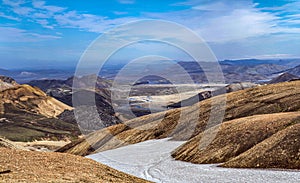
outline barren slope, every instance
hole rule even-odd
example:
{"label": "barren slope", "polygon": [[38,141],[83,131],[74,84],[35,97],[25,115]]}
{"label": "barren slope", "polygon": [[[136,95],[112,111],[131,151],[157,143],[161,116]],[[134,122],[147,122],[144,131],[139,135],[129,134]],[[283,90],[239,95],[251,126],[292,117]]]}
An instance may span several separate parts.
{"label": "barren slope", "polygon": [[[202,164],[201,163],[207,164],[214,163],[220,163],[225,162],[237,156],[253,147],[271,136],[279,131],[284,129],[296,123],[300,123],[300,112],[291,112],[287,113],[281,113],[261,115],[256,115],[248,117],[238,119],[226,122],[219,126],[216,126],[206,131],[206,132],[210,133],[215,130],[219,131],[214,139],[206,148],[202,149],[200,147],[200,141],[204,134],[202,133],[198,135],[174,151],[172,155],[176,160],[188,161],[189,162]],[[254,153],[259,154],[262,151],[257,151]],[[272,157],[276,159],[276,156]]]}
{"label": "barren slope", "polygon": [[[158,139],[172,136],[174,140],[187,140],[198,135],[206,129],[206,125],[210,115],[211,105],[212,100],[220,100],[221,96],[217,96],[199,103],[192,106],[179,109],[175,109],[160,113],[153,114],[134,119],[126,122],[126,125],[122,124],[107,128],[93,133],[87,136],[88,142],[81,140],[68,145],[59,150],[62,152],[68,152],[76,154],[85,155],[92,153],[94,150],[101,151],[115,148],[134,143],[145,141],[151,139]],[[294,111],[299,111],[300,107],[300,81],[294,81],[292,82],[282,83],[271,85],[262,86],[226,94],[227,100],[226,111],[224,121],[260,114],[267,114]],[[181,114],[185,117],[183,121],[177,122]],[[217,111],[221,109],[216,108]]]}
{"label": "barren slope", "polygon": [[19,85],[11,88],[0,91],[0,135],[14,141],[28,141],[42,139],[50,139],[55,140],[67,138],[76,138],[79,134],[79,130],[76,124],[63,121],[56,118],[55,117],[67,109],[72,109],[72,108],[60,102],[53,98],[48,96],[38,88],[35,88],[28,85]]}
{"label": "barren slope", "polygon": [[221,166],[225,167],[246,168],[283,168],[296,169],[300,169],[300,124],[298,123],[285,129],[280,131],[247,151],[225,163]]}
{"label": "barren slope", "polygon": [[16,107],[16,108],[37,114],[40,114],[49,117],[54,117],[58,115],[64,111],[65,110],[69,110],[73,109],[69,106],[60,102],[53,98],[48,96],[43,92],[40,89],[32,87],[28,85],[20,85],[12,88],[7,89],[0,92],[0,111],[2,114],[6,112],[5,108],[7,105]]}
{"label": "barren slope", "polygon": [[48,153],[14,150],[4,148],[0,148],[0,172],[7,171],[7,173],[0,174],[0,182],[142,182],[147,182],[147,181],[140,179],[113,169],[89,159],[78,156],[58,153]]}

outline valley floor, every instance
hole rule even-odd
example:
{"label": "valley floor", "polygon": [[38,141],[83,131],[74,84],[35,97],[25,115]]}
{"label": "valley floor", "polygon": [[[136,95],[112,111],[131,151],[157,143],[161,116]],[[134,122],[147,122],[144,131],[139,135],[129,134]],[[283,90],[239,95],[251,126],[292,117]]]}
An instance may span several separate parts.
{"label": "valley floor", "polygon": [[87,157],[126,173],[155,182],[171,182],[169,183],[184,182],[196,183],[203,182],[207,183],[210,182],[231,182],[229,183],[238,182],[257,183],[261,182],[265,183],[266,182],[280,183],[284,182],[291,183],[298,183],[300,179],[300,172],[293,170],[273,170],[251,169],[231,169],[218,167],[214,164],[199,165],[180,161],[176,161],[171,158],[171,152],[185,142],[181,141],[170,141],[167,139],[162,139],[160,140],[152,140],[107,151],[87,156]]}

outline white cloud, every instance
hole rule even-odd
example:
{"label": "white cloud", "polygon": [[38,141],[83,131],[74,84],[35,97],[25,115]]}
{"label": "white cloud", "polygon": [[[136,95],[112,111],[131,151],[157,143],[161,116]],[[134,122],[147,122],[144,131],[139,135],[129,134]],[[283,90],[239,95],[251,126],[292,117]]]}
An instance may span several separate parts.
{"label": "white cloud", "polygon": [[21,16],[27,16],[32,12],[34,12],[34,9],[29,7],[13,7],[13,12]]}
{"label": "white cloud", "polygon": [[53,6],[45,5],[45,1],[33,1],[32,3],[33,7],[38,9],[47,10],[52,13],[62,12],[63,11],[67,9],[62,7],[57,6]]}
{"label": "white cloud", "polygon": [[56,15],[54,18],[58,24],[64,27],[71,28],[78,28],[78,29],[87,31],[92,32],[100,33],[111,27],[125,23],[129,21],[132,21],[136,19],[132,18],[124,18],[112,19],[108,19],[105,17],[89,14],[79,14],[78,12],[74,11],[70,11],[68,12],[60,15]]}
{"label": "white cloud", "polygon": [[26,30],[10,27],[0,27],[0,35],[4,35],[2,36],[0,36],[0,42],[35,42],[61,38],[62,37],[50,35],[40,34],[35,33],[26,31]]}
{"label": "white cloud", "polygon": [[[293,25],[299,25],[299,18],[294,11],[298,8],[299,13],[300,2],[293,2],[282,7],[274,7],[279,10],[275,12],[263,10],[261,8],[257,8],[258,4],[249,0],[241,1],[231,1],[228,4],[228,0],[209,1],[205,0],[188,0],[190,1],[174,4],[174,6],[180,6],[184,5],[193,7],[191,9],[173,12],[163,13],[143,13],[147,17],[163,19],[178,22],[194,30],[208,42],[221,42],[244,41],[249,38],[275,34],[299,34],[299,28],[290,26]],[[289,18],[284,16],[291,16],[292,13],[296,16]],[[291,14],[283,16],[284,13]]]}
{"label": "white cloud", "polygon": [[128,12],[118,11],[116,11],[112,12],[116,15],[124,15],[128,14]]}
{"label": "white cloud", "polygon": [[45,19],[40,19],[35,21],[44,27],[44,28],[53,29],[54,29],[54,26],[49,25],[49,22]]}
{"label": "white cloud", "polygon": [[135,2],[135,0],[119,0],[119,3],[124,4],[134,4]]}
{"label": "white cloud", "polygon": [[295,55],[291,54],[267,54],[263,55],[259,55],[248,57],[248,58],[263,59],[286,59],[293,58],[297,58]]}
{"label": "white cloud", "polygon": [[276,27],[275,29],[277,17],[270,14],[261,12],[251,9],[237,9],[232,11],[229,15],[221,16],[207,20],[205,22],[205,26],[200,27],[198,30],[203,37],[209,41],[214,42],[219,42],[234,41],[244,39],[251,37],[260,36],[277,32]]}
{"label": "white cloud", "polygon": [[25,3],[25,1],[23,0],[2,0],[2,1],[4,5],[8,5],[13,7],[17,7]]}
{"label": "white cloud", "polygon": [[12,20],[19,21],[20,21],[20,18],[15,17],[8,15],[7,15],[2,12],[0,12],[0,17],[1,17]]}
{"label": "white cloud", "polygon": [[[45,1],[35,0],[29,4],[21,0],[17,1],[8,0],[4,0],[4,4],[10,6],[12,11],[19,16],[18,19],[25,18],[29,21],[38,23],[43,27],[49,29],[53,29],[58,26],[66,28],[75,28],[84,31],[100,33],[113,26],[125,23],[136,19],[132,18],[124,18],[110,19],[106,17],[102,16],[85,13],[74,11],[67,10],[67,8],[56,6],[47,5]],[[134,1],[132,1],[126,0],[121,3],[130,3]],[[120,15],[127,12],[114,12]],[[3,15],[0,14],[0,16],[7,18],[13,18]]]}

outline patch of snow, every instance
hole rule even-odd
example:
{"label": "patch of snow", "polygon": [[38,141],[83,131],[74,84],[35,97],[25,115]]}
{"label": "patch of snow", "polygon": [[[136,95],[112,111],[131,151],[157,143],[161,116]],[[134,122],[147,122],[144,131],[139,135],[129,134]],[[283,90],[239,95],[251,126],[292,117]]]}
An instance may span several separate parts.
{"label": "patch of snow", "polygon": [[254,169],[233,169],[217,167],[217,164],[210,164],[202,165],[179,161],[175,161],[171,156],[172,151],[185,142],[181,141],[169,141],[169,139],[163,139],[159,140],[152,140],[119,148],[118,149],[110,150],[87,156],[87,157],[118,170],[153,182],[170,183],[180,183],[184,182],[189,183],[219,183],[234,183],[240,182],[255,183],[264,182],[280,183],[284,182],[291,183],[298,183],[300,179],[300,172],[294,171],[282,171]]}

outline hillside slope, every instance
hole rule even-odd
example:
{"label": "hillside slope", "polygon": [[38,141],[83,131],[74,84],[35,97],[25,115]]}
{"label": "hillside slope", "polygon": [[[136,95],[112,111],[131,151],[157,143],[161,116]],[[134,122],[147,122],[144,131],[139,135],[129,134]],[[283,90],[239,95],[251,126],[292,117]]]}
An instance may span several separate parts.
{"label": "hillside slope", "polygon": [[32,113],[37,114],[43,115],[49,117],[55,117],[61,113],[65,110],[69,110],[73,109],[69,106],[60,102],[53,98],[48,96],[43,92],[40,89],[32,87],[28,85],[20,85],[10,88],[9,88],[0,92],[0,113],[4,113],[8,111],[5,109],[9,106],[11,106],[17,108],[20,110],[24,110]]}
{"label": "hillside slope", "polygon": [[[30,85],[39,87],[48,95],[70,106],[73,106],[73,99],[77,100],[75,108],[86,116],[90,116],[88,108],[93,107],[95,101],[88,100],[88,96],[94,96],[98,113],[102,123],[105,127],[121,123],[121,120],[117,116],[113,108],[110,100],[111,94],[108,89],[111,85],[109,81],[106,80],[95,75],[88,75],[80,78],[76,77],[71,77],[65,80],[36,80],[29,82]],[[74,110],[67,110],[57,117],[64,121],[72,123],[77,123],[74,114]],[[97,130],[100,128],[95,125],[93,125],[89,131]],[[95,79],[97,83],[92,83],[93,79]],[[74,82],[76,86],[73,86],[73,82]]]}
{"label": "hillside slope", "polygon": [[300,169],[300,124],[298,123],[285,129],[280,131],[274,135],[260,143],[255,146],[247,151],[236,157],[221,165],[223,167],[246,168],[281,168],[296,169]]}
{"label": "hillside slope", "polygon": [[[82,155],[87,155],[95,151],[102,151],[119,147],[152,139],[158,139],[168,137],[172,137],[173,140],[188,140],[200,134],[207,128],[206,125],[210,115],[211,107],[211,102],[214,100],[220,100],[223,96],[218,96],[203,101],[192,106],[177,109],[173,109],[166,112],[156,113],[131,120],[123,124],[116,125],[90,134],[86,137],[87,140],[82,139],[66,146],[59,150],[61,152],[67,152]],[[300,92],[298,89],[300,86],[300,81],[289,82],[262,86],[226,94],[227,101],[224,122],[244,117],[260,114],[268,114],[285,112],[300,111]],[[178,121],[181,114],[184,115],[184,120]],[[215,108],[217,112],[222,109]],[[214,127],[212,123],[210,127]]]}
{"label": "hillside slope", "polygon": [[[225,162],[247,151],[255,145],[260,143],[269,138],[273,138],[272,134],[273,135],[282,130],[297,123],[300,123],[300,112],[291,112],[287,113],[280,113],[250,116],[250,117],[241,118],[226,122],[220,125],[207,130],[206,132],[211,133],[215,130],[219,131],[216,136],[210,144],[206,148],[202,149],[200,148],[201,146],[200,142],[203,137],[203,133],[201,133],[184,144],[180,147],[175,150],[172,155],[176,160],[188,161],[194,163],[203,164],[220,163]],[[252,154],[259,154],[260,150]],[[276,159],[276,155],[272,157]],[[300,135],[300,130],[297,134]],[[288,144],[291,146],[293,144]]]}
{"label": "hillside slope", "polygon": [[0,148],[0,172],[7,172],[0,175],[0,182],[71,182],[129,182],[149,182],[118,171],[96,162],[90,159],[84,158],[83,157],[66,154],[56,153],[47,153],[26,151],[12,150],[4,148]]}
{"label": "hillside slope", "polygon": [[66,138],[76,138],[80,133],[77,124],[63,121],[55,118],[65,110],[71,110],[72,108],[47,95],[39,89],[28,85],[18,85],[13,87],[0,91],[0,136],[6,137],[7,139],[17,141],[28,141],[40,139],[50,139],[54,140]]}

